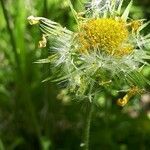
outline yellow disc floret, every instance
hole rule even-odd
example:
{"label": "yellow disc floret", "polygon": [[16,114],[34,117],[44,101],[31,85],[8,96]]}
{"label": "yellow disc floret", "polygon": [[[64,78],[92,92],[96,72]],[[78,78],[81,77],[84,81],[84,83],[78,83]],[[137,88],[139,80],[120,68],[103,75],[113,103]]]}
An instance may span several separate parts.
{"label": "yellow disc floret", "polygon": [[97,19],[93,19],[89,20],[82,24],[81,25],[80,30],[78,34],[78,38],[80,47],[79,50],[82,52],[91,52],[94,50],[98,50],[103,51],[111,55],[121,56],[129,54],[132,50],[133,49],[132,45],[127,42],[129,37],[129,32],[124,21],[120,20],[116,20],[111,18],[101,18]]}

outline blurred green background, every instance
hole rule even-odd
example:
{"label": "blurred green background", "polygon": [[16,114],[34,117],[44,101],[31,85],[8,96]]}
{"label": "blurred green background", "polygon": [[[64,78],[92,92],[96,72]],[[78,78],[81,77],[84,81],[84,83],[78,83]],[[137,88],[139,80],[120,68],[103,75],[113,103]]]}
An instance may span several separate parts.
{"label": "blurred green background", "polygon": [[[42,80],[51,75],[50,65],[35,64],[34,62],[39,59],[47,57],[49,52],[49,49],[41,49],[37,48],[38,42],[41,38],[41,34],[38,27],[33,27],[28,24],[27,17],[31,15],[46,17],[58,22],[70,29],[74,29],[75,23],[70,10],[67,0],[0,0],[0,150],[81,150],[80,145],[82,141],[82,135],[84,127],[84,120],[86,112],[86,104],[82,102],[70,101],[63,86],[49,82],[42,83]],[[136,97],[132,100],[123,109],[116,105],[117,98],[123,94],[118,95],[112,88],[112,91],[105,91],[101,93],[96,107],[94,112],[91,129],[90,146],[91,150],[150,150],[150,96],[148,92],[141,97],[143,98]],[[131,16],[136,19],[141,18],[150,19],[150,0],[134,0],[134,6],[131,11]],[[71,0],[76,10],[80,10],[82,4],[77,0]],[[150,79],[150,67],[146,67],[143,72]],[[150,29],[149,25],[144,32],[149,33]],[[147,90],[149,90],[150,86],[147,86]]]}

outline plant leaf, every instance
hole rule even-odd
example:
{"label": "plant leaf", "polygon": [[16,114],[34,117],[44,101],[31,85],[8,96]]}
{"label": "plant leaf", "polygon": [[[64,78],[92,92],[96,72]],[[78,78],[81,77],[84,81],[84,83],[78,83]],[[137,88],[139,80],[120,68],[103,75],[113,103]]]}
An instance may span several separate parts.
{"label": "plant leaf", "polygon": [[144,29],[144,28],[150,24],[150,21],[147,22],[140,26],[138,30],[136,31],[139,32]]}
{"label": "plant leaf", "polygon": [[79,24],[78,20],[77,13],[73,7],[73,6],[70,0],[68,0],[69,5],[74,18],[76,20],[77,24]]}
{"label": "plant leaf", "polygon": [[129,3],[121,17],[122,19],[126,21],[128,18],[129,13],[132,5],[133,4],[133,0],[131,0],[130,3]]}
{"label": "plant leaf", "polygon": [[123,0],[121,0],[117,10],[117,14],[120,14],[121,13],[122,3],[123,5]]}

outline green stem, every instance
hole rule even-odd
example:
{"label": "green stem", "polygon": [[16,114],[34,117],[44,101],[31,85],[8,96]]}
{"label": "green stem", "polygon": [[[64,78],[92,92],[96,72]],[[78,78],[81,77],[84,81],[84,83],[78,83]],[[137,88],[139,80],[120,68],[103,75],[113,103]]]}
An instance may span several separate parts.
{"label": "green stem", "polygon": [[87,111],[85,123],[84,136],[84,142],[83,140],[84,143],[83,150],[89,150],[89,146],[90,132],[91,122],[93,111],[93,104],[91,103],[88,108]]}
{"label": "green stem", "polygon": [[48,17],[48,2],[49,1],[45,0],[43,2],[43,9],[44,7],[43,11],[43,15],[44,17]]}
{"label": "green stem", "polygon": [[11,45],[12,45],[12,49],[14,53],[17,65],[19,66],[20,63],[17,51],[16,43],[15,38],[13,33],[13,29],[11,27],[11,23],[9,17],[8,12],[6,8],[6,6],[4,0],[0,0],[1,2],[1,4],[2,8],[6,23],[8,32],[9,32]]}

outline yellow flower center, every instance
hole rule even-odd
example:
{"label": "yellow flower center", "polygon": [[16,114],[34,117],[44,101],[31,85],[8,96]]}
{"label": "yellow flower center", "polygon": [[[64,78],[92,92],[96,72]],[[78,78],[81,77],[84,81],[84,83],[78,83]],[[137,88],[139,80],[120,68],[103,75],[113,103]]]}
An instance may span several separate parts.
{"label": "yellow flower center", "polygon": [[128,29],[127,28],[125,22],[121,21],[116,21],[115,19],[107,18],[108,19],[104,18],[100,19],[93,19],[89,20],[82,24],[80,28],[80,32],[78,34],[78,38],[80,45],[79,51],[86,53],[87,51],[88,53],[94,50],[98,50],[106,52],[108,54],[112,55],[121,56],[129,54],[133,49],[132,45],[127,42],[129,35]]}

